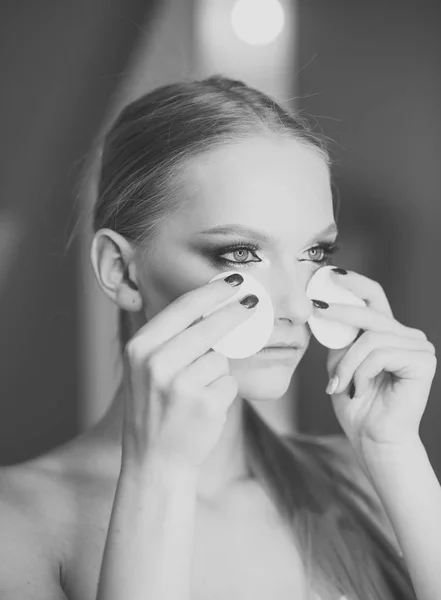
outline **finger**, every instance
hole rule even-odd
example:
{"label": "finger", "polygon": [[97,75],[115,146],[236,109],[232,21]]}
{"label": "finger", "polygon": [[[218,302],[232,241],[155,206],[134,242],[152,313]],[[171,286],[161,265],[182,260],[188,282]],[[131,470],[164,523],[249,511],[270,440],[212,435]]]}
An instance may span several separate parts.
{"label": "finger", "polygon": [[186,389],[195,389],[204,387],[209,385],[219,378],[229,374],[229,361],[225,356],[213,350],[209,350],[206,354],[198,358],[179,373],[175,379],[176,384]]}
{"label": "finger", "polygon": [[331,269],[331,275],[338,284],[348,289],[365,301],[368,307],[393,319],[393,313],[389,301],[383,288],[378,282],[356,272],[352,271],[348,271],[346,275],[339,274]]}
{"label": "finger", "polygon": [[195,325],[187,329],[165,343],[153,353],[148,362],[149,368],[158,386],[166,386],[177,373],[207,352],[219,340],[253,314],[254,308],[248,309],[240,304],[240,301],[234,301],[216,311]]}
{"label": "finger", "polygon": [[343,357],[335,369],[334,376],[338,377],[338,385],[332,393],[337,394],[343,392],[351,383],[355,372],[370,354],[374,349],[389,347],[434,352],[434,348],[432,344],[424,341],[411,338],[404,338],[393,334],[368,331],[363,334],[349,349]]}
{"label": "finger", "polygon": [[437,363],[435,355],[429,352],[412,349],[394,348],[381,348],[373,351],[360,366],[354,374],[354,383],[356,392],[355,396],[359,398],[363,395],[368,388],[369,381],[384,371],[388,372],[396,376],[400,379],[415,379],[428,376],[433,376],[435,372]]}
{"label": "finger", "polygon": [[148,321],[144,326],[139,329],[127,345],[127,351],[131,353],[131,347],[135,345],[134,354],[139,354],[144,357],[151,353],[154,349],[191,325],[203,315],[231,297],[237,292],[238,287],[230,285],[223,279],[217,279],[182,295],[173,301],[160,312]]}
{"label": "finger", "polygon": [[313,303],[315,316],[348,324],[366,331],[370,330],[378,332],[386,332],[393,333],[402,337],[408,337],[421,340],[427,340],[426,335],[420,330],[405,326],[396,320],[391,318],[368,307],[362,307],[339,303],[331,303],[328,308],[324,309],[316,307]]}

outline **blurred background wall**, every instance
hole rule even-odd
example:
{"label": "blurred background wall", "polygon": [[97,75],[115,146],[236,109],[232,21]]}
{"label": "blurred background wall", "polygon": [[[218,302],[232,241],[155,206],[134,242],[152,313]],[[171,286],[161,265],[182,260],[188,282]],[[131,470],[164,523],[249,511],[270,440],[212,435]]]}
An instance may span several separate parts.
{"label": "blurred background wall", "polygon": [[[286,105],[313,114],[319,129],[333,140],[334,178],[342,201],[339,222],[343,246],[335,262],[379,281],[388,295],[397,320],[423,330],[440,351],[441,323],[438,308],[440,280],[435,250],[440,225],[441,31],[440,9],[436,2],[393,1],[348,3],[341,0],[281,0],[285,23],[274,40],[258,45],[269,31],[270,18],[258,29],[256,2],[250,13],[250,1],[241,0],[246,26],[237,17],[233,28],[230,16],[237,3],[232,0],[172,0],[153,2],[134,0],[83,0],[67,5],[45,0],[37,4],[20,0],[0,6],[0,37],[2,145],[0,211],[0,465],[28,459],[71,438],[97,420],[105,410],[119,378],[116,331],[116,309],[98,288],[90,266],[90,222],[86,216],[93,206],[96,182],[96,143],[123,104],[163,83],[219,72],[242,79],[265,90]],[[325,366],[326,350],[313,340],[284,398],[279,420],[270,406],[262,409],[279,429],[297,428],[322,435],[340,431],[325,389],[327,381]],[[441,447],[439,439],[441,375],[438,369],[420,432],[436,472],[441,476]],[[65,243],[78,216],[83,220],[74,244],[65,252]]]}
{"label": "blurred background wall", "polygon": [[[316,116],[324,132],[334,140],[334,176],[342,201],[339,224],[343,237],[343,247],[337,258],[338,263],[378,281],[385,290],[396,319],[405,325],[423,330],[441,354],[441,319],[439,309],[441,279],[437,252],[441,214],[441,3],[427,0],[416,4],[410,0],[355,2],[314,0],[298,2],[299,31],[298,62],[302,68],[297,77],[299,96],[298,107]],[[332,407],[322,392],[326,385],[326,372],[320,365],[325,356],[325,348],[313,343],[299,369],[300,425],[308,431],[339,430],[333,418]],[[441,368],[438,367],[428,404],[421,423],[420,434],[439,478],[441,474]]]}
{"label": "blurred background wall", "polygon": [[81,401],[84,376],[81,358],[83,321],[79,239],[66,254],[66,243],[80,206],[76,199],[80,176],[93,140],[107,111],[111,99],[123,80],[127,63],[140,38],[147,36],[145,21],[153,11],[153,5],[145,0],[80,0],[73,2],[15,0],[0,3],[0,68],[1,78],[0,111],[1,148],[0,177],[0,463],[7,464],[26,459],[67,440],[79,431],[81,420]]}

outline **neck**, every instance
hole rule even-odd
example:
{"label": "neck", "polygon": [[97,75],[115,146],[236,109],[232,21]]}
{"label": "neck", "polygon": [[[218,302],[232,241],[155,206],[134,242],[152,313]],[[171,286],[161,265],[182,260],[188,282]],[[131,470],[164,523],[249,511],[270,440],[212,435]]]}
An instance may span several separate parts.
{"label": "neck", "polygon": [[[208,505],[215,503],[236,484],[246,481],[250,477],[246,463],[242,410],[244,400],[238,396],[229,408],[226,421],[223,427],[221,435],[217,443],[200,468],[197,493],[199,501]],[[118,455],[120,464],[121,454],[124,397],[131,392],[125,382],[125,377],[121,377],[121,383],[114,396],[110,406],[102,418],[93,428],[93,436],[98,435],[104,442],[109,456]]]}

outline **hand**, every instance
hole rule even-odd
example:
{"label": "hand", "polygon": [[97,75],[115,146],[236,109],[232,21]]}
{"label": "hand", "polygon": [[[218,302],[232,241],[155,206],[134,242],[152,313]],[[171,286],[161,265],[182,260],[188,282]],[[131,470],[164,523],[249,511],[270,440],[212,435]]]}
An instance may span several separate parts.
{"label": "hand", "polygon": [[[315,312],[324,318],[329,318],[359,327],[363,332],[351,345],[339,350],[330,350],[327,359],[328,376],[338,376],[339,382],[331,397],[337,418],[348,438],[357,452],[362,451],[364,444],[393,445],[409,444],[419,437],[419,425],[426,406],[437,364],[434,346],[422,331],[403,325],[395,319],[385,293],[379,283],[354,272],[343,275],[332,272],[337,282],[365,300],[367,307],[362,307],[333,303],[326,309],[315,308]],[[351,383],[355,386],[355,397],[350,397]]]}
{"label": "hand", "polygon": [[178,298],[143,326],[126,345],[124,356],[124,375],[131,392],[125,400],[123,433],[122,466],[142,466],[146,461],[147,455],[161,458],[167,462],[192,471],[197,470],[218,441],[227,417],[227,411],[237,395],[238,387],[237,381],[229,374],[229,361],[225,356],[211,349],[217,341],[254,313],[253,308],[248,309],[238,302],[230,303],[202,319],[203,314],[234,295],[238,288],[230,286],[222,279],[209,283]]}

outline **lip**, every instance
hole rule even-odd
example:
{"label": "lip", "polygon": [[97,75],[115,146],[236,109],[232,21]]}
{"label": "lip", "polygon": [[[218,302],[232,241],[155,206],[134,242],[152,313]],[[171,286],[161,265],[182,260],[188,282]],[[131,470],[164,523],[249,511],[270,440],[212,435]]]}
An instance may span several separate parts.
{"label": "lip", "polygon": [[272,349],[277,350],[298,350],[298,348],[294,346],[276,345],[272,345],[274,346],[266,346],[262,349],[268,349],[268,350]]}
{"label": "lip", "polygon": [[257,357],[268,360],[287,361],[291,363],[294,357],[298,356],[298,350],[292,346],[277,346],[273,347],[269,346],[261,349],[256,355]]}
{"label": "lip", "polygon": [[301,349],[301,345],[295,342],[289,343],[291,342],[275,342],[267,345],[265,348],[290,348],[298,350]]}

